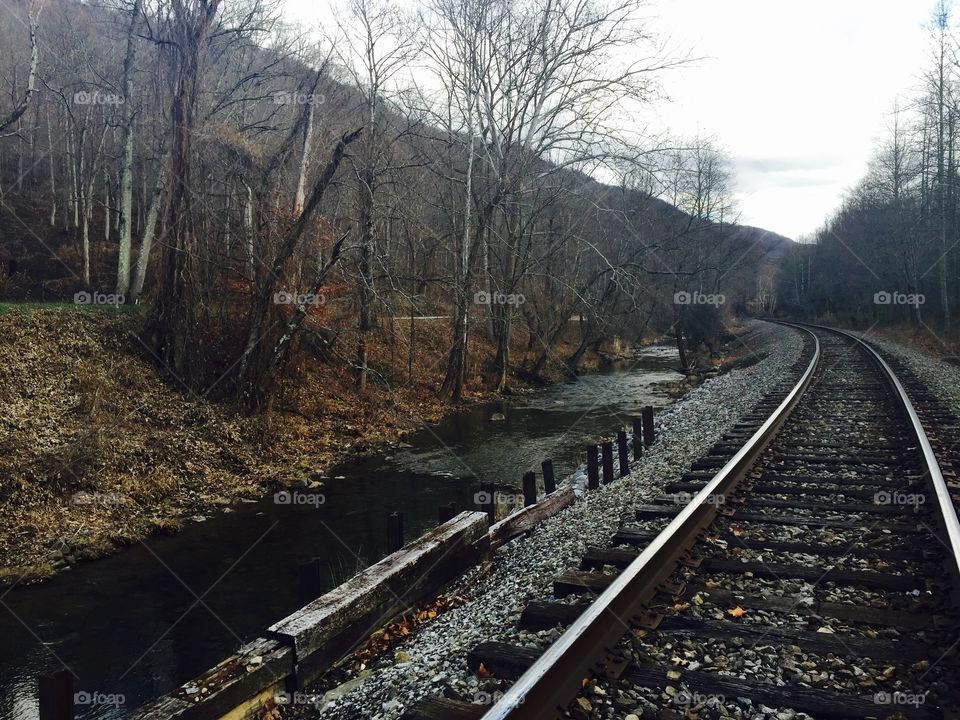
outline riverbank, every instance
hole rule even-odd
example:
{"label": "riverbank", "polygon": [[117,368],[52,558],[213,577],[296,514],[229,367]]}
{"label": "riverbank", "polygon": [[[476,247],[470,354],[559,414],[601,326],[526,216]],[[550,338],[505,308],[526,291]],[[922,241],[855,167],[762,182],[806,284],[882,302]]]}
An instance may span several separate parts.
{"label": "riverbank", "polygon": [[[60,308],[25,309],[8,306],[0,316],[0,542],[0,586],[46,579],[82,560],[103,557],[152,534],[176,532],[188,523],[201,522],[285,486],[319,489],[337,479],[326,476],[329,468],[343,459],[381,449],[455,410],[435,397],[448,344],[445,324],[420,331],[420,354],[427,360],[408,377],[405,359],[388,346],[374,347],[373,360],[399,380],[389,390],[379,386],[359,396],[345,368],[300,358],[271,414],[252,418],[236,413],[229,405],[184,391],[159,375],[136,338],[144,313],[79,310],[69,306]],[[471,340],[475,357],[465,404],[492,399],[483,370],[494,349],[480,337]],[[610,359],[592,352],[583,359],[582,370],[591,371]],[[512,382],[519,392],[534,387],[517,376]],[[562,369],[556,364],[549,369],[548,379],[562,379]],[[573,347],[560,345],[556,357],[564,357]],[[516,348],[515,357],[525,359],[523,346]]]}
{"label": "riverbank", "polygon": [[[349,720],[359,717],[395,720],[421,696],[444,696],[481,704],[490,703],[506,688],[502,681],[471,673],[465,656],[479,641],[502,641],[543,647],[557,637],[559,630],[532,632],[518,630],[516,621],[523,607],[530,601],[551,597],[553,579],[578,559],[589,545],[602,545],[634,504],[649,502],[671,480],[676,478],[782,379],[784,371],[797,360],[803,343],[797,331],[780,326],[752,322],[739,340],[758,362],[710,379],[657,416],[658,440],[634,467],[630,475],[586,494],[579,503],[542,523],[530,535],[510,543],[496,553],[490,564],[471,572],[443,592],[466,602],[451,609],[378,657],[361,656],[299,696],[294,706],[283,709],[283,718]],[[642,716],[657,710],[644,707],[632,711]]]}

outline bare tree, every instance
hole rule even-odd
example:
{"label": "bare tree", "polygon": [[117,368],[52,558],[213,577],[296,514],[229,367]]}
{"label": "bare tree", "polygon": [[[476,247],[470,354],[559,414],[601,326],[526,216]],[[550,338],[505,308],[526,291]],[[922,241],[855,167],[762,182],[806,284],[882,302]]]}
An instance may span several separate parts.
{"label": "bare tree", "polygon": [[374,256],[377,251],[376,226],[377,198],[380,187],[389,171],[388,148],[391,143],[385,115],[390,111],[385,105],[392,82],[400,71],[408,67],[415,50],[414,35],[411,24],[388,0],[350,0],[347,14],[338,21],[339,35],[331,41],[339,60],[350,76],[361,97],[365,131],[356,160],[358,248],[359,256],[357,267],[358,309],[358,337],[355,363],[358,388],[365,390],[368,374],[368,347],[376,289],[373,276]]}
{"label": "bare tree", "polygon": [[28,25],[30,44],[30,55],[26,87],[25,91],[6,117],[0,118],[0,138],[13,125],[21,119],[29,108],[32,99],[37,90],[37,76],[40,58],[38,35],[38,28],[39,16],[43,7],[42,2],[28,12]]}

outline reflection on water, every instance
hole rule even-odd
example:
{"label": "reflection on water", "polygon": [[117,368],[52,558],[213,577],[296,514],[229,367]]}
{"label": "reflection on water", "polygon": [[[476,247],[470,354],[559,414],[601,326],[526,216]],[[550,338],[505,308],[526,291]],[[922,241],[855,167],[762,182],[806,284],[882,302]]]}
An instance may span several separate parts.
{"label": "reflection on water", "polygon": [[[522,473],[553,457],[558,479],[573,470],[584,443],[611,434],[649,403],[661,407],[669,401],[659,384],[675,378],[676,352],[670,348],[646,348],[638,361],[504,402],[475,406],[413,435],[404,448],[337,466],[330,474],[345,478],[326,483],[323,505],[275,505],[272,500],[236,506],[232,512],[192,526],[175,537],[153,537],[113,557],[80,566],[40,586],[16,589],[3,596],[0,616],[0,720],[36,719],[36,675],[67,665],[78,677],[77,690],[125,699],[124,705],[78,705],[77,718],[123,718],[149,699],[175,687],[202,672],[298,606],[297,565],[317,556],[321,560],[328,589],[386,554],[386,517],[392,511],[404,512],[408,538],[436,525],[438,506],[453,501],[462,509],[471,508],[478,481],[517,486]],[[496,412],[505,416],[500,422],[491,419]]]}

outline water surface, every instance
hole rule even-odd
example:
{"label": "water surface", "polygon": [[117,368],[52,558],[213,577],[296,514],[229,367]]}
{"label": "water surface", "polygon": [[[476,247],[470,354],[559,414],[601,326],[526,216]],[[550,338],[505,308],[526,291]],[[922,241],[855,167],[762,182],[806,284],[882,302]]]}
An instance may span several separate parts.
{"label": "water surface", "polygon": [[[37,719],[36,675],[66,666],[77,675],[76,689],[103,702],[77,706],[77,718],[124,718],[149,699],[173,689],[212,666],[300,606],[297,566],[315,557],[320,559],[327,590],[386,554],[387,514],[403,511],[408,539],[436,526],[438,505],[455,502],[460,509],[472,509],[480,481],[516,487],[524,470],[537,469],[544,458],[553,458],[558,479],[568,475],[580,461],[583,445],[600,437],[610,437],[645,405],[664,406],[669,402],[661,383],[677,378],[675,349],[646,348],[638,360],[506,401],[474,406],[412,435],[404,447],[336,466],[322,489],[322,503],[277,505],[271,497],[190,526],[177,536],[152,537],[112,557],[82,564],[47,583],[6,592],[0,608],[0,720]],[[504,420],[490,419],[499,412]]]}

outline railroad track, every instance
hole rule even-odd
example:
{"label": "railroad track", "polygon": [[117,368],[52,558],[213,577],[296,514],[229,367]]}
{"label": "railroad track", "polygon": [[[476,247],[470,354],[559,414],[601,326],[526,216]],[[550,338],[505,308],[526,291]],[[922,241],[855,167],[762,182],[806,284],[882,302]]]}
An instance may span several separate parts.
{"label": "railroad track", "polygon": [[[956,418],[901,367],[897,374],[881,356],[850,334],[810,327],[804,353],[788,378],[651,504],[639,506],[603,548],[589,548],[578,568],[571,568],[554,580],[555,601],[528,603],[519,621],[529,631],[565,626],[563,634],[546,649],[488,642],[473,648],[467,662],[478,675],[503,679],[503,695],[490,707],[444,698],[426,698],[404,715],[409,720],[500,720],[552,718],[700,717],[799,718],[908,718],[955,717],[956,692],[960,526],[955,509],[960,490],[954,478]],[[936,453],[946,458],[942,473]]]}

